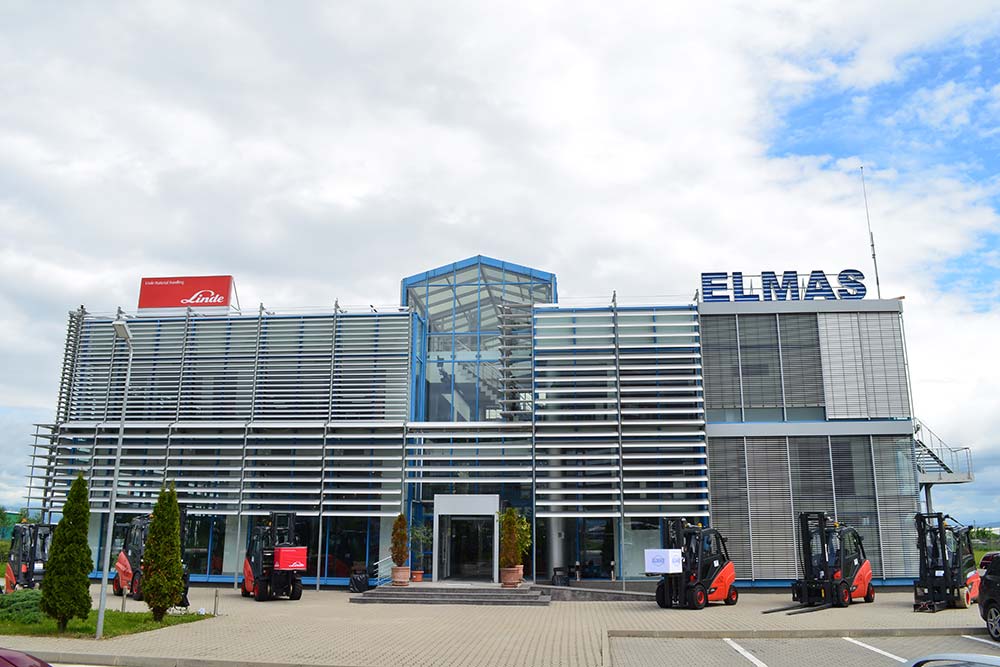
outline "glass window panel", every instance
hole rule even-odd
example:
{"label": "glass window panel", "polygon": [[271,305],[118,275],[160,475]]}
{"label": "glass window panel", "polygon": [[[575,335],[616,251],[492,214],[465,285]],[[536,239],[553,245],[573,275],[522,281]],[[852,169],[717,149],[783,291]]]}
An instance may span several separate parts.
{"label": "glass window panel", "polygon": [[454,365],[455,374],[454,409],[454,421],[471,421],[477,419],[477,363],[459,362]]}

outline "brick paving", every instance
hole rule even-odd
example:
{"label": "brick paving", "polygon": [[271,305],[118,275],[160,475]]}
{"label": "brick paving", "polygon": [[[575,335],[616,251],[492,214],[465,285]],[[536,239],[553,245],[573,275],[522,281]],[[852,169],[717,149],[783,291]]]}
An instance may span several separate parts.
{"label": "brick paving", "polygon": [[[241,597],[238,591],[228,587],[220,589],[220,617],[195,623],[103,641],[0,636],[0,646],[48,655],[115,656],[149,658],[362,667],[391,664],[422,666],[476,665],[485,667],[543,665],[600,666],[608,630],[614,634],[671,632],[694,636],[703,631],[749,632],[755,630],[845,630],[869,628],[934,628],[958,632],[983,625],[976,609],[943,611],[937,614],[918,614],[911,611],[911,593],[882,593],[874,605],[857,604],[847,609],[834,609],[790,617],[781,614],[761,615],[762,610],[791,603],[788,594],[745,593],[736,607],[713,605],[703,611],[663,610],[649,602],[554,602],[548,607],[500,607],[349,604],[348,592],[307,590],[301,601],[278,600],[262,604]],[[212,609],[214,588],[196,588],[191,591],[192,608]],[[144,610],[146,605],[129,600],[129,610]],[[121,599],[111,598],[109,608],[117,609]]]}

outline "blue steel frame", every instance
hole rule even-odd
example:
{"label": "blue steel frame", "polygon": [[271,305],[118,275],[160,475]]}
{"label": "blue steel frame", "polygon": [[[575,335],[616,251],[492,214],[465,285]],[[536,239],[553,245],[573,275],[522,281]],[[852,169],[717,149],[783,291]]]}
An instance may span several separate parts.
{"label": "blue steel frame", "polygon": [[[430,345],[432,340],[450,338],[449,358],[435,362],[449,367],[451,379],[450,394],[451,412],[448,421],[456,421],[456,372],[458,364],[474,364],[476,368],[475,379],[476,404],[470,407],[470,421],[478,421],[483,407],[479,405],[482,363],[489,361],[482,358],[483,335],[499,335],[497,330],[481,330],[483,308],[482,299],[484,290],[490,286],[499,287],[502,297],[510,286],[528,286],[530,291],[539,285],[549,288],[553,304],[558,300],[556,276],[552,273],[479,255],[460,261],[405,278],[401,282],[401,306],[414,308],[423,319],[423,341],[419,351],[414,349],[413,365],[421,373],[413,379],[416,388],[411,415],[412,420],[430,420],[427,393],[426,371],[430,361]],[[452,288],[451,311],[451,324],[446,330],[432,331],[432,318],[428,302],[433,288]],[[476,328],[465,331],[457,331],[456,318],[460,298],[455,290],[458,286],[476,287]],[[458,274],[463,270],[479,266],[500,270],[502,278],[498,281],[484,280],[482,271],[477,271],[475,281],[458,282]],[[456,354],[458,336],[475,337],[475,350],[469,350],[469,358],[459,359]],[[410,302],[410,290],[422,287],[425,312],[420,312],[417,305]]]}

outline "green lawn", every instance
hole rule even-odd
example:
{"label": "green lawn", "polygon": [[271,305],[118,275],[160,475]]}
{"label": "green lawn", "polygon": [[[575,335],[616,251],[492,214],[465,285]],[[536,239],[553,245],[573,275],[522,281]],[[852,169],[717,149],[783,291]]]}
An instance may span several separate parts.
{"label": "green lawn", "polygon": [[[103,636],[111,637],[154,630],[164,627],[211,618],[211,615],[183,614],[166,616],[161,624],[153,621],[151,612],[139,613],[106,610]],[[96,632],[97,610],[92,610],[86,620],[74,619],[69,622],[66,633],[57,634],[55,620],[48,618],[37,624],[28,624],[8,622],[0,622],[0,635],[60,636],[74,638],[93,638]]]}

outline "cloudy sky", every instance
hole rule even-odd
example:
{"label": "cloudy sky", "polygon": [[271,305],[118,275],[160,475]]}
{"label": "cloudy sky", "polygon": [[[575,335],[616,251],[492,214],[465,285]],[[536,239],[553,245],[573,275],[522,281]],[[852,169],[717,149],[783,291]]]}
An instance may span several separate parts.
{"label": "cloudy sky", "polygon": [[559,3],[175,3],[3,3],[0,7],[0,456],[0,503],[20,505],[33,422],[52,419],[67,311],[83,303],[93,312],[135,307],[140,275],[235,274],[241,303],[286,307],[394,302],[402,276],[480,253],[558,273],[561,297],[693,295],[702,271],[871,268],[858,166],[865,165],[884,296],[904,296],[915,409],[946,442],[974,447],[978,482],[937,496],[939,505],[970,521],[1000,521],[1000,183],[1000,5],[996,2],[912,2],[590,3]]}

